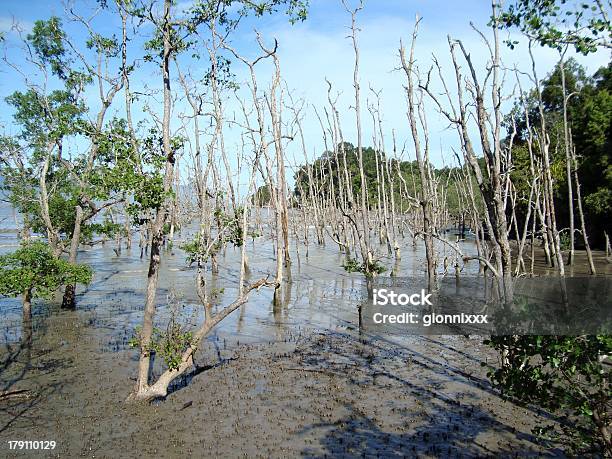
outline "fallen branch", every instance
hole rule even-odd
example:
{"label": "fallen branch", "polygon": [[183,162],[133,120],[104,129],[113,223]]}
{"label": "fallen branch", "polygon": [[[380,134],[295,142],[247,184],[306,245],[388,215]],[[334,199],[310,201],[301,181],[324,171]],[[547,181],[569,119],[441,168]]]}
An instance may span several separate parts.
{"label": "fallen branch", "polygon": [[457,252],[457,254],[461,257],[464,262],[472,260],[477,260],[486,265],[488,269],[492,272],[495,277],[499,277],[499,274],[495,267],[490,263],[490,261],[480,256],[468,256],[464,255],[460,248],[455,244],[451,242],[436,235],[432,235],[432,237],[438,240],[447,245]]}

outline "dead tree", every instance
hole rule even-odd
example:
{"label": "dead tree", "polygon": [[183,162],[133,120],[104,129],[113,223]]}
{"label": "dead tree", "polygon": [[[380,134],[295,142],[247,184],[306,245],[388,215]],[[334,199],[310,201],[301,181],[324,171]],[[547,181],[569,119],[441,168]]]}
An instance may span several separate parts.
{"label": "dead tree", "polygon": [[[420,18],[416,17],[409,56],[407,60],[405,49],[401,40],[399,50],[402,67],[406,75],[408,84],[406,90],[408,105],[408,119],[414,144],[421,182],[420,205],[422,209],[423,223],[422,232],[425,243],[428,283],[429,287],[433,288],[436,274],[434,245],[433,238],[435,231],[432,212],[432,204],[431,187],[427,154],[424,156],[421,144],[421,135],[418,128],[419,119],[418,104],[422,104],[422,98],[416,99],[416,94],[414,80],[415,66],[414,53]],[[424,150],[428,151],[428,134],[425,129],[426,146]],[[423,122],[421,127],[425,128]]]}
{"label": "dead tree", "polygon": [[[496,271],[503,280],[503,285],[507,300],[512,297],[511,287],[512,265],[511,253],[508,235],[508,225],[506,217],[507,185],[505,178],[508,173],[510,164],[503,159],[509,156],[503,150],[510,147],[503,144],[501,136],[502,115],[501,111],[500,44],[496,22],[491,27],[493,31],[493,45],[482,33],[478,32],[488,48],[490,61],[488,63],[484,79],[480,79],[470,55],[460,40],[448,39],[455,75],[457,94],[455,102],[451,96],[437,61],[434,59],[449,107],[445,109],[439,96],[431,91],[429,84],[429,74],[425,85],[421,86],[435,103],[442,114],[456,127],[465,159],[473,173],[484,201],[486,210],[485,220],[495,257]],[[473,114],[468,112],[468,105],[465,100],[464,87],[466,87],[471,97],[470,104],[474,106],[474,116],[478,128],[480,145],[484,154],[487,173],[483,174],[474,149],[469,127],[469,120]],[[468,67],[468,76],[464,79],[457,55],[457,49]],[[491,109],[487,107],[487,94],[490,94]],[[497,6],[493,5],[493,17],[495,22]]]}
{"label": "dead tree", "polygon": [[369,209],[367,199],[368,191],[366,177],[363,164],[362,128],[361,121],[361,99],[360,92],[359,71],[360,57],[357,34],[358,30],[356,20],[357,13],[364,8],[362,0],[357,7],[352,10],[348,5],[346,0],[342,0],[342,4],[351,17],[350,33],[349,38],[351,39],[354,53],[354,63],[353,80],[355,105],[357,140],[357,156],[360,178],[361,189],[360,192],[361,200],[360,205],[361,209],[361,229],[359,238],[362,256],[364,271],[366,275],[371,275],[374,262],[373,253],[370,244]]}
{"label": "dead tree", "polygon": [[564,277],[565,273],[564,263],[561,249],[560,238],[556,220],[554,197],[554,183],[551,169],[549,149],[550,145],[550,140],[544,110],[544,105],[542,97],[542,92],[536,69],[536,65],[532,50],[532,43],[530,40],[529,47],[529,51],[532,67],[532,80],[535,86],[535,90],[537,99],[539,116],[538,146],[542,157],[543,179],[543,219],[546,223],[547,237],[549,244],[549,250],[551,251],[560,276]]}

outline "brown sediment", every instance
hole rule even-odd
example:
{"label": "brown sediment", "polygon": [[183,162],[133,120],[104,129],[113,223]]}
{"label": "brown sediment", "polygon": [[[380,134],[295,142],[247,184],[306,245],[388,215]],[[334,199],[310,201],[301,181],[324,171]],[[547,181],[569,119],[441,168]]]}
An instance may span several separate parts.
{"label": "brown sediment", "polygon": [[[510,454],[533,455],[546,452],[534,439],[530,430],[545,419],[540,413],[503,401],[487,382],[479,361],[494,358],[478,338],[450,337],[419,337],[396,341],[360,337],[356,332],[346,331],[294,334],[272,344],[243,345],[217,353],[210,343],[198,360],[199,369],[171,392],[165,400],[150,404],[124,404],[137,370],[132,352],[125,350],[113,353],[100,353],[90,335],[91,329],[69,320],[57,320],[34,351],[25,377],[15,382],[13,388],[37,386],[39,392],[34,400],[11,400],[0,403],[0,438],[3,442],[14,439],[56,440],[57,450],[42,452],[47,457],[235,457],[260,457],[368,455],[474,456]],[[11,379],[13,370],[1,373],[3,382]],[[41,457],[41,451],[28,454]]]}
{"label": "brown sediment", "polygon": [[[531,433],[534,426],[560,422],[547,414],[503,400],[487,381],[485,364],[496,364],[496,355],[482,343],[482,337],[444,336],[373,337],[358,333],[356,304],[363,288],[363,276],[342,271],[342,257],[323,247],[310,247],[310,257],[294,267],[293,283],[285,285],[281,302],[273,301],[273,291],[262,291],[231,316],[209,337],[196,359],[197,368],[173,386],[167,398],[148,404],[128,404],[124,402],[137,380],[137,351],[129,348],[128,341],[141,318],[144,265],[136,250],[116,258],[107,246],[82,253],[81,258],[95,267],[96,279],[86,291],[80,290],[77,311],[60,310],[58,304],[35,303],[33,320],[21,322],[19,300],[4,300],[4,344],[0,346],[0,391],[28,391],[28,398],[11,397],[0,401],[0,456],[13,456],[7,448],[7,440],[56,440],[56,450],[19,452],[20,457],[187,457],[390,456],[480,456],[561,454],[561,450],[539,444]],[[192,271],[185,268],[184,255],[178,250],[162,266],[159,321],[167,317],[167,296],[173,289],[183,305],[185,319],[199,321]],[[227,259],[221,260],[219,275],[210,281],[221,302],[232,298],[238,258],[229,251]],[[271,259],[270,245],[260,243],[251,245],[253,278],[266,271]],[[424,250],[405,247],[401,275],[422,274]],[[465,271],[477,273],[477,262],[470,263]],[[154,362],[157,375],[161,369],[159,358]],[[475,248],[465,244],[466,252]]]}

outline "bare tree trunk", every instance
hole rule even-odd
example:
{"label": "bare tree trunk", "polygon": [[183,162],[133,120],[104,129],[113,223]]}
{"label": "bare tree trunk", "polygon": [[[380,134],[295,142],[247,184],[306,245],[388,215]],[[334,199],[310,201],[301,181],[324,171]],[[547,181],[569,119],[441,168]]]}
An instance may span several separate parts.
{"label": "bare tree trunk", "polygon": [[566,178],[568,190],[568,204],[570,231],[570,246],[567,264],[571,266],[574,265],[575,239],[574,205],[572,179],[572,163],[571,142],[569,130],[567,107],[567,103],[570,96],[567,95],[564,57],[567,45],[560,58],[559,65],[561,76],[563,104],[563,117],[564,141],[566,164]]}
{"label": "bare tree trunk", "polygon": [[536,70],[535,60],[532,51],[530,41],[529,48],[529,52],[532,64],[532,70],[538,102],[538,107],[540,118],[540,138],[539,145],[542,155],[543,160],[542,164],[544,176],[544,189],[543,198],[545,209],[544,215],[549,233],[549,240],[560,276],[565,276],[565,268],[561,250],[559,233],[557,228],[553,192],[554,184],[551,171],[549,152],[550,138],[549,140],[547,129],[542,98],[542,93]]}
{"label": "bare tree trunk", "polygon": [[[160,209],[159,208],[152,226],[151,248],[146,291],[143,325],[140,337],[140,357],[138,377],[137,383],[133,397],[138,399],[148,392],[150,364],[150,346],[153,330],[153,321],[156,310],[156,295],[161,257],[160,250],[163,238],[162,231],[167,218],[169,202],[167,198]],[[163,40],[163,52],[161,65],[163,85],[163,104],[162,139],[165,159],[164,191],[165,195],[171,190],[174,176],[174,153],[171,148],[170,133],[171,100],[170,72],[169,68],[171,53],[171,0],[164,0],[164,10],[161,28]]]}
{"label": "bare tree trunk", "polygon": [[[77,260],[78,250],[80,243],[81,227],[83,219],[83,210],[79,203],[75,207],[75,221],[72,234],[68,262],[74,264]],[[62,303],[63,308],[73,309],[76,303],[75,299],[76,291],[76,286],[73,284],[68,284],[65,288]]]}
{"label": "bare tree trunk", "polygon": [[[287,274],[290,278],[291,269],[289,232],[288,223],[288,209],[287,194],[288,190],[286,181],[285,170],[284,151],[282,141],[282,126],[280,110],[279,109],[283,106],[277,98],[280,92],[280,96],[282,99],[282,90],[280,87],[281,79],[280,66],[276,51],[267,50],[260,42],[262,50],[272,56],[275,68],[275,71],[270,91],[269,104],[272,126],[273,139],[275,150],[276,166],[278,217],[278,224],[280,224],[280,234],[282,237],[283,246],[282,250],[277,252],[277,257],[281,257],[281,259],[287,269]],[[276,243],[280,246],[282,240],[279,238]],[[277,279],[277,281],[282,281],[282,279]]]}
{"label": "bare tree trunk", "polygon": [[578,167],[575,150],[575,148],[572,144],[572,152],[573,174],[575,184],[577,205],[582,234],[589,265],[590,273],[594,276],[596,272],[592,253],[588,239],[588,235],[585,220],[582,204],[581,187],[578,176]]}
{"label": "bare tree trunk", "polygon": [[[413,80],[414,64],[414,53],[420,20],[417,16],[413,33],[409,59],[408,62],[406,59],[405,50],[401,41],[399,51],[403,69],[406,75],[408,82],[407,92],[408,102],[408,115],[411,132],[414,144],[421,182],[421,194],[420,204],[422,208],[423,222],[423,235],[425,243],[428,282],[429,288],[433,288],[436,274],[435,269],[435,256],[433,238],[434,231],[432,211],[430,177],[426,169],[428,166],[423,157],[417,123],[417,115],[414,110],[418,103],[415,101],[415,92]],[[419,98],[418,104],[423,102]]]}
{"label": "bare tree trunk", "polygon": [[[457,87],[457,102],[453,104],[440,67],[434,59],[446,96],[450,104],[450,110],[444,110],[437,94],[433,94],[429,89],[429,76],[425,86],[421,86],[436,103],[440,111],[457,129],[466,161],[472,168],[486,207],[485,220],[491,241],[497,267],[495,270],[502,279],[506,301],[512,300],[512,263],[506,214],[508,183],[504,178],[510,169],[510,153],[511,145],[502,147],[501,130],[502,119],[501,108],[501,84],[499,80],[500,61],[499,40],[497,24],[497,6],[494,2],[492,12],[493,22],[491,26],[494,38],[493,46],[481,32],[480,37],[485,41],[489,51],[490,59],[486,68],[486,77],[481,81],[469,54],[461,41],[448,39],[454,68]],[[476,156],[470,136],[468,107],[464,102],[463,95],[466,84],[461,74],[461,68],[456,57],[456,46],[460,49],[469,71],[469,81],[468,88],[473,100],[469,106],[473,106],[488,175],[485,180]],[[489,88],[492,109],[488,108],[485,99]]]}
{"label": "bare tree trunk", "polygon": [[31,321],[32,317],[32,288],[27,289],[23,292],[22,303],[22,307],[24,321],[25,320]]}
{"label": "bare tree trunk", "polygon": [[360,58],[357,36],[356,14],[364,7],[361,1],[358,7],[353,10],[349,8],[345,0],[341,0],[346,10],[351,16],[351,32],[349,36],[352,40],[354,55],[354,61],[353,84],[355,92],[355,107],[356,119],[357,141],[357,155],[361,187],[361,215],[362,231],[360,236],[363,265],[365,269],[365,274],[370,275],[373,262],[373,254],[370,245],[369,211],[367,199],[367,183],[363,163],[363,155],[360,96],[359,70]]}
{"label": "bare tree trunk", "polygon": [[49,208],[49,196],[46,182],[52,154],[55,144],[51,142],[47,147],[47,153],[42,168],[39,180],[39,187],[40,191],[39,195],[39,199],[41,211],[41,216],[43,220],[47,234],[47,240],[55,256],[59,256],[62,252],[62,247],[60,243],[58,232],[54,227],[51,218]]}

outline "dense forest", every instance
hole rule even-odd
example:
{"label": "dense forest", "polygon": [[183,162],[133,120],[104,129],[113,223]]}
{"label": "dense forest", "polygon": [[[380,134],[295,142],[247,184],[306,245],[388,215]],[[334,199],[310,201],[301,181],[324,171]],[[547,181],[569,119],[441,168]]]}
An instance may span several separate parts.
{"label": "dense forest", "polygon": [[[563,113],[563,95],[560,64],[541,82],[544,117],[549,128],[552,155],[551,160],[559,222],[562,228],[570,228],[570,214],[566,203],[575,201],[577,189],[573,190],[573,196],[569,195],[568,178],[570,183],[574,183],[574,173],[580,178],[580,193],[583,201],[587,232],[594,245],[604,249],[605,240],[604,233],[610,233],[612,201],[612,105],[611,92],[612,64],[599,69],[590,77],[574,59],[570,59],[564,64],[567,122],[571,142],[569,146],[571,155],[568,162],[565,149]],[[513,183],[516,189],[521,214],[525,216],[525,207],[529,194],[529,159],[528,144],[530,133],[521,104],[517,103],[515,109],[506,118],[508,130],[514,133],[513,169],[512,174]],[[525,94],[525,104],[529,106],[531,123],[537,123],[540,116],[535,98],[535,93]]]}

